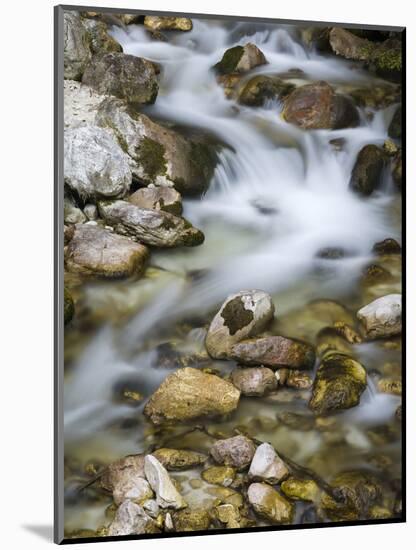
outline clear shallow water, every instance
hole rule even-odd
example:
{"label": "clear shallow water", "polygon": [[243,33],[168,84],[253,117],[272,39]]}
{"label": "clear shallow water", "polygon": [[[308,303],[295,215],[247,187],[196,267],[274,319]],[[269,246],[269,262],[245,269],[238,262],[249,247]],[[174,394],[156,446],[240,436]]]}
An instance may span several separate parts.
{"label": "clear shallow water", "polygon": [[[372,86],[376,80],[345,61],[305,50],[290,27],[220,23],[195,20],[192,32],[169,35],[169,42],[152,41],[140,25],[112,29],[113,36],[123,45],[124,52],[162,63],[161,89],[155,105],[145,110],[150,117],[206,131],[224,144],[208,193],[200,200],[184,200],[184,216],[205,233],[206,241],[200,248],[152,252],[151,269],[143,280],[118,283],[95,283],[82,286],[79,293],[100,328],[69,334],[67,348],[74,347],[65,382],[65,433],[67,454],[84,463],[96,457],[104,463],[129,453],[145,450],[151,443],[163,443],[164,434],[156,434],[141,415],[143,404],[136,408],[113,402],[113,387],[123,376],[136,379],[145,398],[151,394],[171,370],[154,368],[157,358],[155,345],[172,340],[185,353],[202,352],[204,332],[202,328],[228,294],[247,288],[261,288],[273,296],[278,318],[316,298],[337,299],[354,312],[364,302],[359,281],[364,266],[370,262],[372,244],[387,237],[401,238],[397,200],[387,175],[382,190],[365,201],[348,190],[351,171],[358,151],[367,143],[382,144],[387,137],[387,127],[393,113],[392,107],[374,112],[370,121],[362,110],[360,126],[355,129],[304,131],[288,124],[280,117],[281,105],[272,101],[262,108],[246,108],[226,98],[211,69],[229,46],[251,42],[260,47],[269,63],[249,73],[282,74],[298,68],[294,82],[324,79],[340,90],[351,85]],[[390,423],[401,398],[378,393],[371,381],[359,407],[337,416],[335,427],[326,433],[314,428],[305,432],[276,423],[276,415],[287,411],[308,415],[307,394],[283,390],[276,399],[242,399],[234,416],[219,427],[224,433],[239,425],[247,426],[257,438],[271,441],[279,450],[329,478],[342,468],[366,465],[371,454],[389,454],[399,476],[399,427],[395,439],[384,443],[371,437],[371,428]],[[67,527],[95,527],[104,521],[101,504],[97,508],[67,507]],[[376,345],[365,345],[356,351],[365,365],[374,368],[387,361],[385,352]],[[348,257],[332,262],[315,258],[318,251],[326,247],[340,247],[352,252]],[[225,372],[234,365],[211,361],[208,365]],[[329,140],[343,138],[342,151],[336,151]],[[193,438],[191,445],[206,449],[209,442]],[[400,361],[400,350],[389,352],[389,360]],[[188,275],[197,269],[203,276],[194,278]]]}

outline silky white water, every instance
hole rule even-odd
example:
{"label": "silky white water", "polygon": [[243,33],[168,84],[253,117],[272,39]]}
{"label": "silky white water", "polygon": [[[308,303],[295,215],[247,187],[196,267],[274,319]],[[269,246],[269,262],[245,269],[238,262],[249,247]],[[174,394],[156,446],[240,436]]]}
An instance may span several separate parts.
{"label": "silky white water", "polygon": [[[122,44],[124,52],[146,58],[162,64],[160,91],[155,104],[145,110],[151,118],[205,132],[223,144],[210,188],[202,199],[184,200],[184,216],[205,233],[205,244],[194,249],[152,252],[152,264],[171,274],[129,321],[121,326],[104,326],[96,333],[67,376],[65,387],[65,435],[68,447],[86,459],[95,453],[114,458],[143,448],[143,429],[140,420],[137,432],[114,432],[112,426],[127,416],[140,416],[141,410],[112,402],[112,387],[121,376],[136,375],[147,397],[169,373],[165,370],[152,368],[155,357],[149,342],[158,328],[165,328],[185,316],[215,309],[230,293],[249,288],[260,288],[272,294],[279,315],[303,305],[313,298],[347,299],[354,293],[363,268],[370,261],[373,244],[387,237],[400,238],[399,222],[391,211],[395,200],[389,174],[378,192],[365,199],[352,193],[349,187],[351,171],[359,150],[367,143],[384,144],[394,107],[374,112],[371,119],[360,110],[360,125],[353,129],[304,131],[285,122],[280,115],[282,105],[271,100],[262,108],[245,107],[226,97],[211,68],[230,46],[252,42],[262,50],[268,62],[249,74],[284,74],[292,70],[292,82],[297,83],[323,79],[341,91],[351,86],[373,86],[377,80],[346,61],[306,50],[290,27],[260,24],[240,24],[195,20],[192,32],[169,35],[169,42],[153,41],[142,26],[114,27],[111,34]],[[363,430],[369,426],[391,420],[400,398],[378,394],[370,383],[359,407],[342,415],[346,439],[352,452],[342,458],[354,464],[361,449],[372,448]],[[293,432],[284,427],[276,436],[276,441],[297,460],[308,460],[323,446],[322,434]],[[305,404],[277,404],[248,399],[240,404],[236,419],[246,421],[259,413],[271,419],[281,409],[308,411]],[[335,262],[316,258],[320,249],[338,246],[349,253]],[[203,329],[196,327],[189,335],[189,347],[203,346]],[[193,270],[203,270],[203,277],[190,283],[184,275]],[[339,151],[329,141],[344,140]]]}

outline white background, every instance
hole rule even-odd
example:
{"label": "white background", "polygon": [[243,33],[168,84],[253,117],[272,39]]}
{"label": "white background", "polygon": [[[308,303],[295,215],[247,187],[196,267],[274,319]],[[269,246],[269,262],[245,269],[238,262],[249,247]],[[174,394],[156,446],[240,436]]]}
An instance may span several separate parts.
{"label": "white background", "polygon": [[[6,0],[2,3],[0,23],[1,56],[0,75],[1,107],[0,126],[1,148],[0,179],[0,320],[1,326],[0,355],[0,422],[0,499],[1,543],[3,548],[38,549],[51,544],[53,505],[52,383],[53,369],[53,41],[53,0]],[[322,550],[331,549],[374,548],[378,550],[413,547],[416,537],[415,458],[415,328],[413,312],[416,306],[414,285],[415,185],[415,136],[416,20],[409,0],[298,0],[282,1],[258,0],[247,2],[243,0],[175,1],[91,0],[85,4],[128,8],[153,9],[330,21],[407,26],[408,44],[408,150],[407,201],[409,213],[407,258],[408,264],[408,432],[408,524],[276,532],[134,542],[106,543],[105,548],[132,548],[138,545],[154,550],[187,550],[198,544],[199,550],[206,550],[214,545],[220,550],[236,545],[243,548],[277,546],[293,550],[318,547]]]}

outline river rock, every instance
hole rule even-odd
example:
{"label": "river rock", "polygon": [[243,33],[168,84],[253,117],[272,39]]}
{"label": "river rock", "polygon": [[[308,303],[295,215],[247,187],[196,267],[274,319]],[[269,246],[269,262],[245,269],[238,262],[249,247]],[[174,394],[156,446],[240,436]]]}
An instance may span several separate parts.
{"label": "river rock", "polygon": [[99,94],[90,88],[74,80],[64,80],[64,124],[65,128],[86,125],[94,125],[97,108],[105,97]]}
{"label": "river rock", "polygon": [[337,54],[347,59],[366,61],[369,61],[372,52],[375,47],[373,43],[366,39],[358,36],[347,30],[340,27],[333,27],[329,34],[329,42],[333,51]]}
{"label": "river rock", "polygon": [[132,476],[122,480],[115,484],[113,491],[113,499],[116,505],[119,505],[126,500],[131,500],[142,503],[144,501],[153,497],[153,492],[147,480],[138,476]]}
{"label": "river rock", "polygon": [[309,389],[313,386],[313,381],[311,377],[307,373],[300,371],[296,370],[288,369],[287,375],[285,381],[285,385],[288,387],[301,390]]}
{"label": "river rock", "polygon": [[107,224],[113,227],[118,234],[131,236],[134,239],[149,245],[166,248],[178,246],[196,246],[201,244],[204,240],[204,236],[202,232],[191,225],[188,221],[167,212],[140,208],[126,201],[119,200],[117,201],[101,201],[98,206],[100,214]]}
{"label": "river rock", "polygon": [[367,384],[367,376],[366,371],[362,365],[357,361],[346,355],[333,351],[329,351],[324,357],[317,371],[312,391],[312,396],[309,402],[309,407],[316,413],[320,415],[330,414],[340,410],[351,408],[359,404],[361,395],[366,388]]}
{"label": "river rock", "polygon": [[108,32],[107,24],[103,21],[95,19],[84,19],[83,24],[88,32],[89,36],[90,48],[93,54],[115,52],[122,52],[122,47]]}
{"label": "river rock", "polygon": [[89,221],[93,221],[97,220],[98,216],[98,210],[96,205],[94,204],[89,203],[85,205],[84,209],[84,213],[86,217]]}
{"label": "river rock", "polygon": [[330,85],[322,81],[301,86],[290,93],[284,103],[283,118],[288,122],[296,125],[304,129],[337,129],[349,127],[358,125],[359,119],[358,112],[352,101],[347,97],[336,93]]}
{"label": "river rock", "polygon": [[355,164],[353,168],[350,183],[350,188],[356,192],[366,196],[370,195],[379,185],[381,176],[385,162],[385,158],[383,149],[373,144],[370,144],[363,147],[358,154]]}
{"label": "river rock", "polygon": [[391,165],[392,174],[393,180],[399,190],[403,189],[402,188],[402,154],[401,149],[400,149],[393,159]]}
{"label": "river rock", "polygon": [[67,247],[65,255],[65,265],[68,270],[77,273],[99,277],[117,278],[140,274],[144,269],[148,256],[148,249],[141,244],[133,242],[127,238],[120,236],[100,227],[87,224],[77,224],[72,238]]}
{"label": "river rock", "polygon": [[182,215],[182,203],[181,196],[175,189],[167,187],[148,187],[139,189],[128,198],[129,202],[141,208],[158,210],[162,210],[178,216]]}
{"label": "river rock", "polygon": [[236,474],[235,469],[228,466],[213,466],[201,472],[201,476],[207,483],[221,485],[226,487],[230,486],[233,482]]}
{"label": "river rock", "polygon": [[266,336],[268,337],[255,338],[244,340],[232,346],[230,356],[241,363],[249,365],[264,365],[275,368],[285,367],[296,369],[312,369],[315,363],[315,352],[313,347],[309,343],[294,340],[280,336]]}
{"label": "river rock", "polygon": [[301,38],[303,43],[310,49],[314,48],[320,52],[327,52],[331,50],[329,42],[329,37],[330,27],[307,27],[301,29]]}
{"label": "river rock", "polygon": [[243,46],[239,45],[229,49],[225,52],[221,60],[214,67],[217,73],[223,75],[233,73],[244,73],[256,67],[267,63],[265,56],[257,46],[251,43],[248,43]]}
{"label": "river rock", "polygon": [[174,130],[157,124],[146,116],[133,110],[122,101],[112,98],[108,98],[100,104],[95,121],[97,125],[105,127],[113,132],[120,145],[131,160],[131,166],[133,175],[145,184],[154,184],[158,186],[173,187],[183,194],[190,195],[199,195],[207,189],[216,164],[216,155],[213,147],[201,140],[186,138]]}
{"label": "river rock", "polygon": [[154,64],[150,61],[139,57],[118,52],[113,52],[94,56],[83,74],[82,82],[92,88],[99,93],[105,95],[113,95],[130,103],[139,104],[151,104],[155,102],[158,92],[159,87]]}
{"label": "river rock", "polygon": [[249,477],[255,480],[263,481],[274,485],[280,482],[289,475],[289,471],[286,465],[276,452],[272,445],[268,443],[263,443],[257,447],[257,448],[249,469]]}
{"label": "river rock", "polygon": [[211,448],[210,453],[213,458],[217,463],[237,468],[239,470],[247,468],[252,460],[256,450],[254,443],[248,438],[242,435],[238,435],[233,437],[216,441]]}
{"label": "river rock", "polygon": [[79,14],[73,11],[64,11],[64,31],[63,35],[64,45],[64,79],[80,80],[87,66],[91,59],[91,53],[88,33],[83,25]]}
{"label": "river rock", "polygon": [[82,223],[86,221],[87,219],[81,209],[75,206],[71,200],[67,196],[64,199],[64,220],[65,224],[73,224]]}
{"label": "river rock", "polygon": [[144,462],[144,468],[146,477],[150,485],[156,494],[156,503],[162,508],[172,508],[177,509],[184,508],[188,505],[173,484],[166,470],[157,459],[157,458],[151,455],[146,455]]}
{"label": "river rock", "polygon": [[199,466],[207,460],[207,456],[201,453],[187,450],[164,448],[159,448],[151,454],[156,457],[161,464],[168,470],[185,470]]}
{"label": "river rock", "polygon": [[225,415],[236,409],[239,401],[240,393],[231,383],[215,375],[206,373],[194,368],[187,367],[179,370],[168,376],[151,397],[144,410],[144,414],[155,424],[160,424],[166,421],[174,421],[178,422],[189,420],[202,416]]}
{"label": "river rock", "polygon": [[214,511],[217,519],[228,528],[233,529],[242,527],[241,520],[242,520],[240,512],[237,507],[230,504],[222,504],[215,507]]}
{"label": "river rock", "polygon": [[177,532],[183,532],[207,530],[209,527],[211,522],[209,512],[203,509],[186,509],[174,513],[172,518],[174,530]]}
{"label": "river rock", "polygon": [[108,465],[100,479],[100,486],[107,491],[112,492],[116,485],[124,483],[133,478],[140,478],[145,479],[144,466],[144,454],[139,454],[137,455],[130,455],[113,462]]}
{"label": "river rock", "polygon": [[67,128],[64,134],[64,182],[81,197],[94,199],[106,197],[120,197],[126,194],[131,184],[132,176],[127,157],[111,134],[104,129],[97,126],[87,125],[74,128]]}
{"label": "river rock", "polygon": [[244,396],[262,396],[267,393],[276,389],[277,387],[277,379],[273,371],[270,369],[262,367],[255,367],[251,368],[236,368],[231,374],[231,381],[241,392]]}
{"label": "river rock", "polygon": [[69,290],[65,287],[64,288],[64,323],[65,325],[69,323],[72,319],[75,311],[74,302],[71,294]]}
{"label": "river rock", "polygon": [[310,479],[300,479],[291,477],[282,482],[280,487],[283,494],[289,498],[293,500],[299,500],[309,502],[317,502],[321,491],[319,487],[314,480]]}
{"label": "river rock", "polygon": [[191,31],[193,26],[192,24],[192,20],[188,18],[182,17],[156,16],[145,16],[144,21],[144,25],[149,29],[156,31],[164,30],[187,31]]}
{"label": "river rock", "polygon": [[269,485],[264,483],[252,483],[248,489],[248,499],[255,512],[261,517],[274,524],[291,523],[293,519],[294,511],[294,505]]}
{"label": "river rock", "polygon": [[356,521],[366,516],[370,507],[381,502],[383,494],[385,490],[375,476],[368,472],[362,471],[349,471],[338,474],[330,483],[331,487],[341,494],[344,498],[337,502],[328,493],[323,493],[321,503],[322,508],[329,518],[336,521],[343,520]]}
{"label": "river rock", "polygon": [[274,306],[270,296],[266,293],[260,290],[245,290],[232,295],[227,298],[213,319],[208,330],[205,342],[206,348],[211,357],[220,359],[229,356],[232,346],[243,339],[256,334],[263,330],[271,320],[274,314]]}
{"label": "river rock", "polygon": [[286,82],[280,78],[263,75],[257,75],[249,80],[242,88],[238,97],[238,102],[244,105],[253,106],[261,106],[269,99],[280,100],[287,96],[295,87],[293,84]]}
{"label": "river rock", "polygon": [[401,294],[390,294],[377,299],[360,309],[357,313],[357,317],[361,322],[365,329],[367,338],[371,339],[378,338],[383,338],[393,336],[402,332],[402,298]]}
{"label": "river rock", "polygon": [[391,138],[396,139],[401,139],[402,133],[402,107],[400,104],[395,110],[391,121],[388,128],[388,134]]}
{"label": "river rock", "polygon": [[125,500],[118,508],[114,519],[110,525],[108,531],[108,536],[114,536],[137,535],[147,533],[149,528],[153,524],[153,520],[147,515],[142,506],[139,505],[129,500]]}
{"label": "river rock", "polygon": [[382,255],[397,254],[401,254],[402,250],[400,245],[395,239],[391,238],[387,238],[382,241],[375,243],[372,250],[376,254],[382,256]]}

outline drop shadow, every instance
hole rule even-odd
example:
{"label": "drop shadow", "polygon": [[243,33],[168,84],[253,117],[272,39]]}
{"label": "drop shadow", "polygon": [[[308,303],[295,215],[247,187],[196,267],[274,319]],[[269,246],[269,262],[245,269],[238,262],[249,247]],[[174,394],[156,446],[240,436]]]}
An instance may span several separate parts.
{"label": "drop shadow", "polygon": [[45,540],[52,543],[53,541],[53,526],[51,525],[23,525],[22,527],[27,531],[32,533]]}

